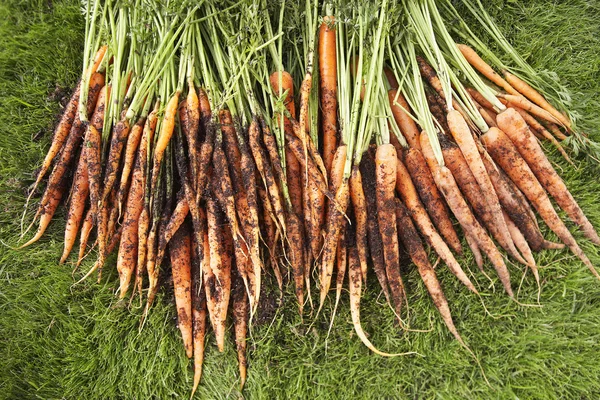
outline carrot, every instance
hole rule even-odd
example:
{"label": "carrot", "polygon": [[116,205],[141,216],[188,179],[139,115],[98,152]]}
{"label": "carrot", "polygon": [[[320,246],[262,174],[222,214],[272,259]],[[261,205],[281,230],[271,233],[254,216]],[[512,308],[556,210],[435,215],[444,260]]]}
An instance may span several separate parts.
{"label": "carrot", "polygon": [[65,230],[65,241],[63,253],[58,264],[63,264],[67,258],[71,251],[77,238],[77,234],[81,224],[85,208],[85,204],[89,191],[89,184],[87,168],[87,164],[85,158],[82,153],[79,159],[71,193],[70,205]]}
{"label": "carrot", "polygon": [[571,250],[574,254],[578,256],[596,277],[600,279],[599,275],[590,261],[580,248],[571,234],[559,217],[553,207],[544,189],[526,162],[510,140],[501,130],[492,128],[487,133],[482,136],[482,139],[492,157],[501,168],[508,174],[511,179],[523,192],[536,209],[542,218],[548,225]]}
{"label": "carrot", "polygon": [[419,135],[419,131],[415,122],[409,115],[410,108],[405,98],[402,93],[398,93],[398,89],[392,89],[388,92],[388,96],[392,112],[394,119],[400,130],[411,148],[420,149],[420,144],[418,139]]}
{"label": "carrot", "polygon": [[362,175],[358,165],[353,165],[352,172],[350,178],[350,195],[353,207],[355,219],[356,243],[361,269],[361,273],[365,286],[367,281],[367,262],[368,250],[367,229],[368,221],[367,204],[363,188]]}
{"label": "carrot", "polygon": [[434,156],[427,134],[423,132],[420,139],[424,157],[433,173],[433,176],[437,185],[443,194],[450,208],[465,231],[465,234],[470,236],[486,254],[492,263],[500,279],[507,294],[512,298],[514,297],[510,283],[510,276],[501,254],[480,224],[475,218],[461,194],[459,190],[452,174],[448,168],[444,166],[440,166]]}
{"label": "carrot", "polygon": [[125,153],[117,195],[117,200],[118,214],[121,215],[122,206],[129,182],[130,175],[134,165],[135,156],[142,137],[143,130],[145,123],[145,118],[140,118],[133,127],[127,139],[127,142],[125,148]]}
{"label": "carrot", "polygon": [[433,223],[450,248],[458,254],[462,254],[462,250],[460,241],[451,220],[447,206],[440,192],[435,183],[431,172],[421,151],[415,148],[411,148],[404,151],[404,160],[415,187]]}
{"label": "carrot", "polygon": [[487,151],[483,150],[482,155],[482,159],[484,163],[504,211],[507,213],[512,223],[516,225],[526,238],[528,242],[535,251],[540,251],[543,247],[544,239],[527,209],[522,203],[512,187],[507,181],[509,179],[499,170]]}
{"label": "carrot", "polygon": [[[202,243],[198,244],[193,242],[194,246],[199,247],[192,254],[192,296],[193,346],[194,368],[193,387],[191,397],[192,398],[200,382],[202,374],[202,367],[204,359],[207,309],[206,300],[206,292],[202,280],[202,266],[210,264],[209,257],[209,249],[204,246],[208,244],[208,234],[206,230],[203,234],[204,239]],[[200,259],[195,255],[203,253],[202,263],[200,263]]]}
{"label": "carrot", "polygon": [[200,104],[199,98],[195,88],[194,83],[190,78],[188,81],[188,94],[186,98],[186,105],[183,109],[186,117],[186,120],[184,124],[186,128],[185,130],[188,147],[191,169],[190,167],[192,181],[194,184],[194,190],[197,190],[195,184],[198,180],[199,172],[200,168],[198,164],[199,163],[198,144],[198,131],[200,123],[200,112],[199,108]]}
{"label": "carrot", "polygon": [[[82,140],[82,135],[85,125],[79,118],[79,115],[76,115],[71,129],[61,152],[60,157],[53,169],[48,181],[47,187],[40,202],[36,216],[40,216],[40,221],[38,229],[34,237],[20,247],[21,248],[27,247],[41,238],[50,223],[67,187],[65,180],[65,176],[71,165]],[[104,84],[104,75],[96,73],[90,78],[90,88],[88,98],[88,106],[87,111],[89,115],[94,109],[98,95]]]}
{"label": "carrot", "polygon": [[338,144],[337,121],[337,72],[335,18],[332,16],[324,16],[319,29],[318,49],[319,65],[320,93],[320,106],[322,113],[322,120],[323,160],[327,171],[330,172],[333,160]]}
{"label": "carrot", "polygon": [[479,92],[475,89],[467,86],[466,89],[469,94],[472,98],[476,102],[481,106],[486,109],[494,110],[494,105],[490,102]]}
{"label": "carrot", "polygon": [[472,66],[484,76],[495,84],[503,89],[507,92],[514,95],[519,95],[519,93],[505,80],[497,73],[493,69],[490,65],[485,62],[471,47],[463,44],[457,44],[457,47],[468,62]]}
{"label": "carrot", "polygon": [[408,209],[419,230],[425,237],[427,241],[446,264],[453,274],[474,293],[478,293],[476,289],[452,254],[449,248],[435,229],[424,208],[418,197],[417,192],[410,177],[409,173],[405,166],[400,159],[397,159],[396,174],[396,188],[402,199]]}
{"label": "carrot", "polygon": [[545,124],[555,137],[559,140],[565,140],[567,137],[559,128],[556,124],[545,122]]}
{"label": "carrot", "polygon": [[474,259],[478,268],[481,272],[485,274],[483,267],[483,257],[475,239],[472,236],[465,232],[465,237],[469,247],[471,250],[474,257]]}
{"label": "carrot", "polygon": [[180,200],[178,201],[174,210],[162,234],[159,238],[157,254],[158,254],[157,259],[161,259],[165,252],[168,244],[183,223],[189,212],[189,205],[184,195],[179,195]]}
{"label": "carrot", "polygon": [[347,147],[343,145],[338,147],[332,164],[330,182],[332,192],[336,193],[335,202],[331,202],[328,209],[327,222],[327,231],[324,242],[322,254],[322,258],[320,276],[321,280],[320,299],[319,311],[322,307],[326,296],[330,288],[336,254],[336,250],[343,225],[344,217],[349,201],[349,189],[348,180],[344,175],[344,168],[346,161],[346,153]]}
{"label": "carrot", "polygon": [[450,134],[449,125],[448,127],[446,112],[443,110],[447,109],[446,102],[434,91],[429,90],[426,92],[426,96],[430,111],[435,120],[441,125],[442,132],[446,134]]}
{"label": "carrot", "polygon": [[392,89],[397,89],[399,88],[399,84],[397,80],[393,71],[388,67],[384,67],[383,71],[384,71],[387,80],[389,84]]}
{"label": "carrot", "polygon": [[351,247],[349,253],[349,271],[348,276],[349,284],[350,302],[351,314],[353,325],[357,334],[361,340],[370,350],[379,355],[386,357],[391,357],[400,355],[402,354],[391,354],[383,352],[374,347],[367,337],[362,328],[360,320],[360,302],[362,287],[361,271],[357,248]]}
{"label": "carrot", "polygon": [[93,218],[96,219],[97,215],[97,209],[101,194],[102,156],[102,133],[104,120],[105,108],[106,104],[110,101],[110,86],[105,86],[100,93],[92,120],[88,127],[84,142],[83,153],[86,159],[88,167],[90,198],[90,206]]}
{"label": "carrot", "polygon": [[[292,119],[296,117],[294,100],[293,77],[286,71],[274,71],[270,76],[270,83],[274,93],[278,96],[285,96],[283,99],[283,103]],[[281,77],[281,87],[279,81]]]}
{"label": "carrot", "polygon": [[100,199],[100,204],[104,205],[116,181],[121,158],[121,154],[128,137],[130,129],[130,123],[124,116],[115,126],[112,133],[108,156],[106,163],[104,174],[103,193]]}
{"label": "carrot", "polygon": [[480,114],[486,123],[489,127],[497,127],[496,121],[494,116],[488,112],[485,108],[481,107],[477,107]]}
{"label": "carrot", "polygon": [[169,244],[175,301],[177,310],[177,324],[181,332],[187,357],[191,358],[193,354],[192,308],[191,283],[191,238],[189,232],[183,225],[175,234]]}
{"label": "carrot", "polygon": [[471,132],[465,120],[458,111],[452,110],[447,113],[448,124],[451,132],[463,155],[466,162],[481,190],[485,194],[484,199],[487,204],[487,210],[491,215],[490,224],[496,232],[495,237],[503,248],[519,262],[526,263],[517,251],[512,240],[501,211],[499,200],[484,165]]}
{"label": "carrot", "polygon": [[573,197],[560,177],[556,172],[548,160],[540,146],[529,130],[526,123],[520,115],[514,109],[509,109],[498,115],[498,122],[499,126],[516,146],[518,150],[542,185],[555,199],[561,208],[568,214],[570,218],[580,226],[585,236],[591,240],[594,244],[600,244],[600,238],[595,230]]}
{"label": "carrot", "polygon": [[538,92],[523,80],[507,71],[504,71],[504,75],[507,82],[521,94],[543,109],[550,113],[553,116],[564,126],[571,131],[571,123],[569,119],[555,108]]}
{"label": "carrot", "polygon": [[399,254],[399,248],[396,223],[395,212],[394,195],[396,184],[397,154],[395,148],[390,144],[382,144],[377,147],[375,158],[377,214],[383,246],[383,251],[385,262],[387,278],[395,308],[396,316],[400,320],[402,305],[405,299],[405,293],[404,284],[400,275]]}
{"label": "carrot", "polygon": [[409,212],[399,199],[396,199],[396,216],[399,236],[411,259],[416,266],[423,281],[435,305],[448,329],[459,342],[464,345],[463,341],[454,324],[450,311],[448,303],[433,268],[430,263],[420,238],[410,217]]}
{"label": "carrot", "polygon": [[133,173],[132,182],[127,201],[123,222],[123,231],[118,253],[117,268],[120,280],[120,298],[124,298],[126,294],[130,284],[131,277],[134,272],[137,263],[138,245],[138,226],[140,215],[144,206],[144,186],[141,178],[142,172],[138,161]]}
{"label": "carrot", "polygon": [[525,238],[518,228],[510,218],[506,212],[504,212],[504,216],[510,231],[512,238],[519,250],[527,261],[527,266],[529,266],[533,273],[535,278],[539,287],[539,275],[535,260],[533,257],[532,251]]}
{"label": "carrot", "polygon": [[[232,313],[235,337],[235,341],[238,358],[238,362],[240,375],[240,388],[243,388],[246,381],[247,373],[247,360],[246,356],[247,344],[248,320],[249,316],[248,307],[249,307],[247,295],[240,275],[233,273],[232,300]],[[238,269],[243,268],[244,267],[238,265]]]}
{"label": "carrot", "polygon": [[167,104],[165,110],[160,132],[155,144],[154,144],[153,167],[151,177],[151,192],[154,193],[154,189],[158,180],[160,169],[164,155],[166,149],[174,132],[176,115],[179,99],[179,92],[175,92]]}
{"label": "carrot", "polygon": [[[344,220],[337,246],[336,253],[336,296],[328,333],[330,332],[333,325],[339,302],[340,299],[347,268],[348,234],[348,224],[346,220]],[[361,278],[362,276],[362,268],[361,270]]]}
{"label": "carrot", "polygon": [[[526,264],[526,262],[516,250],[512,251],[501,234],[489,210],[489,204],[485,200],[485,195],[479,186],[464,157],[459,148],[455,145],[447,140],[443,141],[441,137],[442,147],[442,151],[446,166],[450,170],[466,200],[471,206],[474,212],[480,219],[491,234],[506,251],[515,259],[521,263]],[[514,249],[514,244],[511,237],[510,242]]]}
{"label": "carrot", "polygon": [[77,262],[75,268],[78,268],[83,260],[85,253],[89,236],[93,227],[93,217],[91,213],[91,209],[88,209],[80,231],[80,242]]}
{"label": "carrot", "polygon": [[364,178],[362,181],[365,197],[367,209],[367,235],[370,258],[371,259],[374,271],[388,303],[390,303],[390,298],[388,282],[385,267],[385,263],[383,255],[383,246],[379,229],[378,219],[375,212],[377,205],[375,193],[376,189],[375,176],[375,165],[373,157],[367,153],[361,160],[360,168],[361,174]]}
{"label": "carrot", "polygon": [[210,270],[210,274],[206,274],[205,287],[207,294],[207,301],[209,312],[219,351],[223,352],[224,348],[225,330],[225,326],[231,286],[231,259],[225,248],[224,237],[227,233],[220,227],[219,214],[216,202],[207,197],[207,213],[210,262],[209,266]]}
{"label": "carrot", "polygon": [[554,116],[547,111],[530,102],[522,96],[511,95],[505,94],[499,94],[498,97],[507,101],[507,105],[510,107],[518,107],[548,122],[553,123],[560,123]]}

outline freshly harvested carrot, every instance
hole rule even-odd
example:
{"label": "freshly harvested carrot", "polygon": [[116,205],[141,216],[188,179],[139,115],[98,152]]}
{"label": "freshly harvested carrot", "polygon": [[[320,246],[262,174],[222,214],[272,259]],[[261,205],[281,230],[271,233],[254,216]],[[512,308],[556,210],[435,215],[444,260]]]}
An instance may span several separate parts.
{"label": "freshly harvested carrot", "polygon": [[537,282],[539,287],[539,275],[536,263],[534,258],[530,247],[527,242],[525,238],[518,228],[510,218],[506,212],[504,212],[504,216],[510,231],[512,238],[519,250],[527,261],[528,265],[532,271]]}
{"label": "freshly harvested carrot", "polygon": [[320,108],[322,112],[322,120],[323,160],[326,168],[329,173],[335,153],[338,146],[337,119],[337,70],[336,47],[335,17],[331,16],[324,16],[319,29],[318,49],[319,63],[320,95]]}
{"label": "freshly harvested carrot", "polygon": [[534,251],[540,251],[544,245],[544,239],[527,209],[522,203],[515,191],[507,180],[509,179],[498,168],[485,149],[482,154],[482,159],[484,163],[504,211],[507,213],[512,223],[516,225]]}
{"label": "freshly harvested carrot", "polygon": [[[207,326],[206,322],[207,316],[206,293],[202,279],[202,268],[204,264],[208,265],[210,263],[209,258],[210,257],[208,245],[208,234],[206,230],[203,234],[204,240],[202,244],[192,243],[199,248],[193,251],[192,264],[192,313],[194,372],[192,393],[190,398],[192,398],[200,382],[202,374],[202,367],[204,359],[206,330]],[[201,253],[203,256],[201,264],[200,259],[196,255]]]}
{"label": "freshly harvested carrot", "polygon": [[487,204],[487,211],[491,214],[490,227],[496,234],[494,235],[502,247],[519,262],[525,263],[515,247],[502,214],[499,200],[483,163],[476,144],[470,129],[462,115],[458,111],[452,110],[447,113],[448,124],[451,132],[462,153],[467,164],[483,193],[485,193],[484,199]]}
{"label": "freshly harvested carrot", "polygon": [[478,247],[484,251],[492,263],[500,279],[507,294],[512,298],[514,297],[510,283],[510,276],[501,254],[480,224],[475,218],[461,194],[454,179],[451,172],[447,167],[439,165],[433,153],[427,134],[423,132],[420,137],[423,154],[431,170],[436,183],[442,192],[450,208],[465,231],[465,235],[470,235],[475,241]]}
{"label": "freshly harvested carrot", "polygon": [[365,286],[367,281],[367,268],[368,246],[367,231],[368,219],[367,204],[363,188],[362,175],[358,165],[354,165],[350,177],[350,195],[352,202],[355,219],[356,246],[361,267],[361,273]]}
{"label": "freshly harvested carrot", "polygon": [[106,202],[115,184],[120,163],[122,150],[126,143],[131,128],[128,120],[124,116],[115,126],[112,133],[108,156],[106,163],[104,174],[103,190],[99,205],[100,204],[104,205]]}
{"label": "freshly harvested carrot", "polygon": [[151,177],[151,192],[154,193],[154,189],[156,186],[165,151],[174,132],[177,110],[180,92],[175,92],[167,104],[165,109],[160,132],[158,137],[154,146],[153,163],[153,167]]}
{"label": "freshly harvested carrot", "polygon": [[555,199],[560,207],[568,214],[570,218],[580,226],[585,236],[591,240],[594,244],[600,244],[600,238],[595,230],[573,197],[560,177],[556,172],[548,160],[536,139],[531,133],[522,117],[514,110],[509,108],[498,116],[498,125],[506,134],[515,145],[518,151],[530,167],[542,185]]}
{"label": "freshly harvested carrot", "polygon": [[383,251],[388,282],[396,313],[396,317],[400,320],[402,306],[406,296],[404,285],[400,274],[399,255],[399,247],[395,214],[395,194],[396,182],[397,154],[395,148],[390,144],[381,144],[377,148],[375,159],[377,214],[380,232],[383,245]]}
{"label": "freshly harvested carrot", "polygon": [[[198,95],[195,88],[193,80],[189,79],[188,82],[188,94],[186,98],[186,105],[183,110],[186,116],[185,127],[186,127],[185,132],[188,145],[189,156],[191,168],[190,167],[192,182],[198,182],[199,171],[200,169],[199,164],[198,143],[198,131],[200,124],[200,105]],[[193,190],[197,190],[195,186]]]}
{"label": "freshly harvested carrot", "polygon": [[453,274],[468,288],[475,293],[478,293],[476,289],[452,254],[449,248],[435,229],[424,208],[419,198],[408,171],[400,159],[398,159],[396,169],[396,188],[405,204],[408,209],[419,230],[425,237],[427,241],[446,264]]}
{"label": "freshly harvested carrot", "polygon": [[225,328],[227,312],[231,291],[231,258],[227,253],[224,242],[225,235],[230,234],[220,227],[218,204],[213,200],[207,197],[207,213],[210,262],[209,266],[210,270],[210,274],[205,274],[205,287],[207,294],[207,301],[218,348],[220,352],[224,352]]}
{"label": "freshly harvested carrot", "polygon": [[547,127],[558,140],[564,140],[569,136],[567,136],[559,129],[558,125],[552,123],[546,122],[544,123]]}
{"label": "freshly harvested carrot", "polygon": [[418,233],[409,215],[409,212],[399,199],[396,199],[396,216],[399,236],[411,259],[416,266],[423,281],[435,305],[448,329],[459,342],[464,345],[463,341],[454,324],[449,307],[448,303],[434,270],[431,265]]}
{"label": "freshly harvested carrot", "polygon": [[273,175],[273,171],[268,163],[268,159],[260,140],[260,129],[258,121],[255,117],[248,128],[250,147],[257,169],[261,175],[264,185],[267,189],[267,191],[273,211],[279,225],[284,232],[286,224],[284,210],[278,186],[274,176]]}
{"label": "freshly harvested carrot", "polygon": [[580,248],[571,234],[557,214],[552,205],[544,189],[526,162],[510,140],[501,130],[492,128],[481,137],[494,161],[508,174],[511,179],[523,192],[536,209],[542,218],[548,225],[571,250],[574,254],[578,256],[596,277],[600,280],[600,276],[590,261]]}
{"label": "freshly harvested carrot", "polygon": [[157,254],[158,254],[157,259],[161,259],[165,252],[168,244],[175,234],[180,228],[189,212],[189,206],[184,194],[179,196],[180,200],[178,201],[166,227],[159,238]]}
{"label": "freshly harvested carrot", "polygon": [[145,123],[145,118],[140,118],[133,127],[128,136],[125,148],[125,155],[121,171],[121,175],[117,195],[117,200],[118,214],[122,215],[122,207],[131,176],[131,172],[134,166],[134,161],[137,150],[141,140]]}
{"label": "freshly harvested carrot", "polygon": [[482,94],[475,89],[467,86],[466,89],[470,96],[481,106],[486,109],[494,110],[494,108],[493,104],[486,99]]}
{"label": "freshly harvested carrot", "polygon": [[91,231],[93,228],[93,217],[91,213],[91,209],[88,209],[80,231],[80,242],[77,262],[75,268],[79,267],[85,255],[87,244]]}
{"label": "freshly harvested carrot", "polygon": [[457,47],[462,54],[471,66],[472,66],[484,76],[495,84],[503,89],[507,92],[514,95],[519,95],[518,91],[515,90],[504,78],[494,71],[492,67],[488,64],[469,46],[462,44],[457,44]]}
{"label": "freshly harvested carrot", "polygon": [[65,240],[63,253],[58,264],[63,264],[67,258],[71,251],[77,238],[77,234],[82,221],[85,208],[85,204],[89,191],[89,184],[87,168],[87,164],[85,158],[82,153],[79,159],[71,193],[70,205],[65,230]]}
{"label": "freshly harvested carrot", "polygon": [[169,250],[171,261],[171,265],[175,300],[177,311],[177,324],[181,332],[187,357],[191,358],[193,354],[192,306],[192,297],[191,292],[192,288],[191,265],[191,239],[189,231],[184,224],[175,234],[173,238],[169,243]]}
{"label": "freshly harvested carrot", "polygon": [[288,256],[292,269],[292,274],[294,282],[295,293],[298,304],[300,315],[302,315],[304,304],[304,282],[305,257],[304,250],[305,244],[302,226],[302,222],[299,217],[295,214],[293,210],[289,210],[287,217],[287,229],[286,231],[287,237],[286,241],[290,249]]}
{"label": "freshly harvested carrot", "polygon": [[379,355],[386,357],[392,357],[401,355],[403,354],[391,354],[383,352],[374,347],[367,337],[362,328],[360,320],[360,301],[362,289],[362,284],[360,263],[358,257],[358,253],[356,247],[351,247],[349,253],[349,271],[348,275],[349,285],[350,301],[351,315],[354,328],[358,336],[361,340],[370,350]]}
{"label": "freshly harvested carrot", "polygon": [[[232,295],[232,316],[234,328],[236,349],[237,353],[240,376],[240,388],[243,388],[246,381],[248,364],[246,355],[247,345],[247,338],[249,314],[249,308],[248,297],[239,273],[233,273]],[[238,266],[238,269],[244,267]]]}
{"label": "freshly harvested carrot", "polygon": [[388,91],[388,96],[393,116],[396,123],[411,148],[420,149],[419,136],[419,130],[414,120],[408,114],[410,108],[403,94],[399,93],[397,89],[392,89]]}
{"label": "freshly harvested carrot", "polygon": [[506,81],[521,94],[543,109],[547,111],[559,121],[565,127],[570,130],[571,128],[571,123],[569,119],[550,104],[542,95],[523,80],[507,71],[503,71]]}
{"label": "freshly harvested carrot", "polygon": [[383,245],[379,231],[379,226],[376,214],[373,210],[377,210],[375,172],[375,166],[374,159],[368,151],[361,160],[360,167],[361,174],[364,178],[362,181],[367,208],[372,212],[367,211],[367,235],[370,258],[372,262],[373,268],[387,301],[390,305],[390,298],[389,287],[385,267],[385,263],[383,253]]}
{"label": "freshly harvested carrot", "polygon": [[[467,202],[468,202],[479,219],[497,241],[514,259],[523,264],[527,263],[517,251],[509,246],[501,234],[498,226],[496,225],[489,209],[489,203],[484,200],[486,196],[479,186],[460,149],[455,145],[442,137],[440,140],[445,164],[451,172]],[[515,247],[511,237],[510,242],[513,248]]]}
{"label": "freshly harvested carrot", "polygon": [[440,97],[438,93],[434,91],[429,90],[426,92],[426,96],[430,111],[435,120],[441,125],[442,132],[446,134],[450,134],[449,126],[448,126],[446,113],[447,112],[443,111],[447,109],[446,102]]}
{"label": "freshly harvested carrot", "polygon": [[128,290],[130,284],[131,278],[137,264],[138,244],[138,225],[141,213],[144,207],[144,189],[143,182],[141,178],[142,173],[139,160],[137,161],[132,178],[132,182],[127,201],[123,222],[123,231],[118,253],[117,268],[120,280],[120,298],[124,298]]}
{"label": "freshly harvested carrot", "polygon": [[410,148],[404,151],[404,163],[408,170],[418,194],[435,226],[449,247],[458,254],[462,254],[462,250],[460,241],[451,220],[447,206],[440,192],[435,183],[431,172],[421,151],[415,148]]}
{"label": "freshly harvested carrot", "polygon": [[481,272],[485,274],[483,268],[483,257],[475,239],[470,235],[467,233],[465,233],[465,237],[468,245],[471,250],[474,257],[474,259],[478,268]]}
{"label": "freshly harvested carrot", "polygon": [[531,129],[532,133],[534,133],[537,138],[549,140],[557,149],[563,157],[569,163],[574,166],[574,164],[560,143],[556,139],[545,127],[526,111],[517,107],[513,107],[521,116],[525,121]]}
{"label": "freshly harvested carrot", "polygon": [[554,116],[547,111],[539,107],[520,95],[499,94],[498,97],[507,101],[507,105],[510,107],[516,106],[548,122],[553,123],[560,123]]}
{"label": "freshly harvested carrot", "polygon": [[343,227],[344,215],[348,205],[349,199],[349,189],[348,179],[344,177],[344,168],[346,161],[347,146],[343,145],[338,147],[332,163],[330,181],[331,191],[336,194],[336,201],[341,210],[332,202],[329,204],[326,224],[327,228],[322,254],[322,258],[320,274],[321,285],[320,292],[320,311],[330,287],[339,238]]}

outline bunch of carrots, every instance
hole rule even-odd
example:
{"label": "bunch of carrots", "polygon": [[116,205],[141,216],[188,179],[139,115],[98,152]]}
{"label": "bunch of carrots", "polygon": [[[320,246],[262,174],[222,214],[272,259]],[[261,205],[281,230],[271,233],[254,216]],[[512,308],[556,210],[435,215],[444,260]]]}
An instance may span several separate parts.
{"label": "bunch of carrots", "polygon": [[[553,207],[551,197],[592,243],[600,244],[600,238],[546,156],[540,142],[551,142],[570,162],[564,140],[595,146],[576,126],[557,94],[559,89],[540,79],[507,41],[478,1],[460,0],[461,8],[472,14],[505,54],[495,55],[475,36],[451,1],[407,0],[269,2],[264,0],[221,2],[87,0],[84,6],[86,29],[82,76],[61,118],[31,193],[49,176],[31,226],[38,223],[37,233],[22,248],[40,240],[64,198],[68,211],[61,264],[67,261],[79,237],[75,269],[91,254],[97,256],[80,282],[96,273],[99,282],[110,255],[116,252],[120,299],[138,297],[144,308],[141,330],[167,271],[172,274],[179,326],[187,356],[194,359],[194,392],[200,382],[208,327],[212,327],[219,352],[224,350],[228,318],[232,319],[242,387],[246,379],[248,333],[267,287],[262,281],[272,275],[282,296],[288,283],[292,284],[300,315],[317,319],[331,289],[336,288],[331,327],[347,279],[353,325],[360,339],[375,353],[390,357],[370,342],[360,323],[360,299],[373,272],[401,328],[406,330],[407,295],[400,268],[400,247],[407,251],[449,331],[473,355],[455,327],[450,308],[427,251],[427,245],[471,293],[480,296],[473,272],[458,261],[465,251],[461,235],[483,275],[495,282],[485,271],[483,255],[490,261],[507,295],[516,302],[508,266],[530,270],[541,288],[534,252],[567,246],[598,279],[599,275]],[[558,237],[562,243],[546,241],[538,224],[538,216]],[[510,59],[519,75],[500,59]],[[311,294],[317,288],[318,305]]]}

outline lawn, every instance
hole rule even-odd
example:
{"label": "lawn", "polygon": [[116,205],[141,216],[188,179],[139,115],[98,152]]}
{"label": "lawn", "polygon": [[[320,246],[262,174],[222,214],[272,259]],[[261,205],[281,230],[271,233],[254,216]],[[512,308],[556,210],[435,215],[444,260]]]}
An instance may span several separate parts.
{"label": "lawn", "polygon": [[[172,295],[164,289],[143,332],[138,332],[140,309],[134,304],[130,309],[115,302],[116,272],[109,273],[100,285],[91,281],[74,287],[71,267],[56,264],[62,249],[65,210],[62,206],[44,239],[26,250],[11,250],[18,240],[19,221],[28,188],[47,149],[57,113],[69,95],[80,72],[83,26],[77,0],[2,0],[0,8],[0,222],[0,399],[39,399],[188,398],[193,374],[179,338]],[[492,386],[487,386],[478,367],[445,328],[412,265],[405,265],[412,332],[403,332],[394,325],[392,313],[384,304],[373,278],[362,304],[363,325],[378,348],[392,352],[415,351],[422,355],[385,359],[370,353],[353,333],[346,292],[329,338],[325,318],[310,326],[301,322],[292,303],[266,309],[251,334],[249,379],[242,394],[238,388],[236,356],[231,344],[223,355],[217,352],[211,333],[203,380],[196,398],[307,398],[560,398],[600,398],[600,284],[569,251],[543,252],[538,256],[542,281],[541,308],[520,306],[509,300],[498,283],[484,290],[484,301],[493,317],[485,313],[481,303],[444,270],[439,271],[458,328],[479,359]],[[573,107],[580,115],[579,125],[593,138],[600,140],[600,2],[583,0],[559,1],[535,0],[529,1],[489,0],[484,2],[517,49],[540,71],[555,72],[572,95]],[[594,226],[600,228],[600,167],[580,156],[571,167],[553,150],[551,158]],[[524,303],[535,303],[537,292],[533,278],[528,274],[518,297]],[[600,249],[575,234],[594,264],[600,266]],[[511,264],[513,288],[519,286],[521,271]],[[485,277],[476,273],[481,287],[485,287]],[[473,266],[471,258],[464,258],[463,264]]]}

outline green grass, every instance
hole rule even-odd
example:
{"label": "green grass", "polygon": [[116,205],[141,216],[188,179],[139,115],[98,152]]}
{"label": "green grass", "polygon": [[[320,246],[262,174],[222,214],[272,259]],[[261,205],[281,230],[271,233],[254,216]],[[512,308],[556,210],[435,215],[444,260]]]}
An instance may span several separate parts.
{"label": "green grass", "polygon": [[[426,356],[385,359],[370,353],[353,333],[346,296],[326,346],[326,324],[321,322],[307,332],[289,303],[280,310],[272,326],[255,327],[249,353],[249,378],[244,394],[249,398],[574,398],[598,398],[600,394],[600,286],[583,265],[567,251],[542,253],[539,258],[543,283],[542,308],[520,307],[509,301],[496,281],[496,291],[486,290],[485,303],[498,320],[486,315],[477,299],[460,286],[446,270],[439,270],[458,328],[481,361],[493,389],[486,385],[476,364],[445,329],[412,266],[407,266],[405,274],[410,295],[411,327],[429,332],[401,332],[394,326],[392,314],[377,296],[374,279],[362,304],[363,323],[373,342],[385,351],[416,351]],[[179,339],[172,297],[167,293],[160,298],[143,333],[138,335],[139,309],[128,310],[115,303],[115,272],[99,286],[91,282],[72,288],[71,267],[56,265],[62,248],[64,207],[40,243],[20,252],[0,245],[0,398],[15,399],[42,398],[83,398],[88,399],[189,397],[192,373]],[[0,7],[0,240],[15,245],[25,194],[47,149],[59,104],[49,96],[58,88],[72,88],[79,74],[83,27],[76,1],[47,1],[3,0]],[[523,2],[494,0],[485,2],[513,43],[540,70],[555,71],[573,94],[573,106],[581,115],[580,125],[598,141],[600,124],[600,4],[592,1],[549,2],[542,0]],[[197,398],[239,397],[235,352],[230,348],[223,354],[217,353],[211,333],[203,380]],[[552,156],[575,196],[595,226],[600,227],[598,167],[581,160],[575,170],[552,151]],[[520,294],[521,302],[535,302],[535,282],[529,275]],[[599,250],[577,235],[595,265],[600,265]],[[518,286],[521,272],[512,265],[513,285]],[[476,274],[482,286],[486,281]]]}

